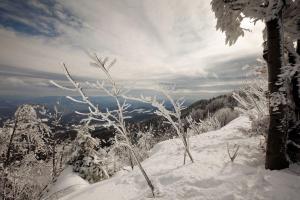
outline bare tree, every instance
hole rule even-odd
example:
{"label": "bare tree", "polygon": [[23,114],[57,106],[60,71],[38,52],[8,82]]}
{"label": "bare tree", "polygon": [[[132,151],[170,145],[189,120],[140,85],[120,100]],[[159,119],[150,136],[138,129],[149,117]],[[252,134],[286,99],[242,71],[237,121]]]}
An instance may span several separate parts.
{"label": "bare tree", "polygon": [[189,145],[188,134],[184,129],[184,125],[182,119],[181,111],[186,107],[183,106],[184,102],[185,101],[181,98],[176,101],[175,101],[167,90],[162,88],[163,87],[160,87],[156,90],[159,92],[171,103],[172,107],[173,110],[168,110],[164,104],[166,102],[162,101],[159,101],[156,96],[154,97],[145,97],[142,95],[139,97],[132,97],[124,96],[124,98],[126,98],[150,104],[158,110],[155,110],[155,114],[162,117],[166,119],[169,124],[175,129],[176,133],[181,140],[184,146],[185,151],[184,154],[184,165],[186,161],[186,154],[188,155],[192,163],[194,160],[190,151]]}
{"label": "bare tree", "polygon": [[73,86],[73,88],[64,87],[58,84],[53,81],[51,81],[54,85],[60,88],[70,91],[76,91],[81,95],[81,100],[79,100],[69,96],[66,97],[74,102],[87,105],[89,109],[89,113],[81,113],[76,111],[76,113],[81,115],[86,116],[85,122],[89,124],[92,120],[101,123],[102,126],[107,127],[111,126],[115,129],[117,134],[116,141],[119,145],[123,146],[130,150],[133,157],[145,179],[154,197],[155,196],[154,187],[146,172],[142,166],[138,158],[138,154],[136,153],[132,144],[129,137],[130,133],[127,128],[125,120],[129,118],[128,113],[129,104],[127,104],[126,99],[122,98],[123,94],[121,89],[114,80],[111,75],[109,71],[111,67],[115,64],[116,60],[109,61],[108,57],[101,59],[95,54],[90,56],[93,61],[91,64],[101,70],[105,75],[108,86],[104,85],[107,83],[105,81],[93,83],[94,84],[88,83],[92,87],[104,91],[108,96],[112,97],[115,101],[117,108],[116,110],[101,110],[101,108],[90,101],[84,90],[79,82],[76,82],[69,72],[65,64],[63,64],[63,68],[66,76],[69,81]]}

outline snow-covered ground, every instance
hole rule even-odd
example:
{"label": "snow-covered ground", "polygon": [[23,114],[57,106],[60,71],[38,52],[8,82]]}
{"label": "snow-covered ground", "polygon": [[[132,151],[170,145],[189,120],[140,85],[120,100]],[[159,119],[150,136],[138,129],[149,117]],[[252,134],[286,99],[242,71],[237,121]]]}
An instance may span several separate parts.
{"label": "snow-covered ground", "polygon": [[[179,139],[174,139],[162,142],[158,144],[152,149],[150,157],[142,163],[154,184],[158,194],[155,199],[168,200],[173,200],[177,199],[188,200],[216,200],[220,199],[224,200],[243,199],[252,200],[256,199],[289,200],[293,200],[300,199],[300,169],[299,165],[292,166],[288,169],[280,171],[270,171],[264,169],[264,154],[260,148],[260,142],[263,138],[259,136],[250,136],[242,129],[246,130],[250,128],[250,122],[248,118],[243,116],[236,119],[222,129],[191,137],[191,152],[196,162],[183,165],[183,148]],[[150,199],[152,195],[145,181],[137,167],[132,171],[121,171],[110,179],[94,184],[88,184],[68,169],[61,175],[49,194],[52,199],[71,200],[131,200]],[[227,143],[230,147],[236,144],[240,145],[238,155],[232,164],[227,153]]]}

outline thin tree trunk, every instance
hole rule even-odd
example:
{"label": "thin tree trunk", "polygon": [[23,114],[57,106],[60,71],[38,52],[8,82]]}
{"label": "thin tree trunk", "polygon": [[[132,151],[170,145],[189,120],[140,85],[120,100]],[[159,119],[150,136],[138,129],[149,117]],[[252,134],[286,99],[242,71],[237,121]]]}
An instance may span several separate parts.
{"label": "thin tree trunk", "polygon": [[59,171],[61,171],[63,164],[62,165],[63,161],[65,148],[66,144],[64,144],[62,148],[62,150],[60,158]]}
{"label": "thin tree trunk", "polygon": [[194,163],[194,160],[190,152],[188,142],[187,136],[186,134],[183,138],[184,148],[185,148],[184,159],[184,165],[185,163],[186,157],[186,153],[187,153],[192,163]]}
{"label": "thin tree trunk", "polygon": [[[270,118],[270,122],[268,135],[266,155],[265,169],[277,170],[285,168],[289,166],[286,156],[286,136],[284,130],[280,127],[282,124],[282,120],[284,120],[284,106],[279,104],[277,112],[276,110],[275,112],[271,106],[269,110]],[[274,93],[279,91],[280,86],[275,84],[279,79],[278,75],[282,74],[281,73],[281,68],[283,64],[282,60],[283,58],[283,52],[282,21],[282,11],[278,12],[279,17],[266,22],[267,34],[267,45],[268,53],[267,58],[268,68],[269,90],[270,94]]]}
{"label": "thin tree trunk", "polygon": [[129,161],[132,171],[134,168],[134,163],[132,157],[130,150],[131,151],[130,149],[128,152],[129,157]]}
{"label": "thin tree trunk", "polygon": [[8,146],[8,148],[6,154],[6,158],[3,166],[4,170],[4,177],[2,177],[3,179],[3,200],[7,199],[6,198],[6,192],[5,194],[6,189],[7,173],[6,169],[10,162],[10,153],[12,146],[13,141],[16,131],[18,124],[19,113],[17,113],[17,114],[14,125],[13,129]]}
{"label": "thin tree trunk", "polygon": [[10,152],[12,147],[12,143],[15,135],[18,123],[18,114],[17,114],[14,125],[11,137],[10,138],[9,145],[8,143],[8,148],[6,154],[6,159],[4,163],[4,168],[6,168],[10,161]]}
{"label": "thin tree trunk", "polygon": [[194,163],[194,160],[191,154],[189,149],[189,145],[187,139],[188,141],[188,137],[187,134],[186,134],[183,139],[184,143],[183,141],[185,150],[184,155],[184,160],[183,164],[185,165],[186,161],[186,155],[187,153],[192,163]]}
{"label": "thin tree trunk", "polygon": [[131,150],[134,158],[137,163],[137,164],[145,179],[147,183],[151,190],[153,197],[155,197],[154,189],[155,189],[152,183],[144,169],[141,164],[139,160],[138,159],[136,152],[132,149]]}
{"label": "thin tree trunk", "polygon": [[52,151],[53,149],[52,156],[52,161],[53,171],[52,174],[53,172],[52,177],[53,178],[57,177],[56,176],[56,141],[54,141],[54,138],[52,142],[53,142]]}

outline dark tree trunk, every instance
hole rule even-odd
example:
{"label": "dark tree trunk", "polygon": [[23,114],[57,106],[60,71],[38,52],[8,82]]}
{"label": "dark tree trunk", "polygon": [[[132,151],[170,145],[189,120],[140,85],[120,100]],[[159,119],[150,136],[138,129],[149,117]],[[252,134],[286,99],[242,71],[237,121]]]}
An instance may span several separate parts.
{"label": "dark tree trunk", "polygon": [[52,172],[52,174],[53,172],[52,177],[55,178],[57,174],[56,167],[57,163],[56,162],[56,142],[53,136],[52,140],[53,138],[52,143],[53,141],[52,147],[52,151],[53,149],[52,154],[52,168],[53,166]]}
{"label": "dark tree trunk", "polygon": [[[296,120],[299,121],[300,119],[300,93],[299,95],[300,90],[299,89],[300,85],[300,81],[299,72],[296,72],[295,75],[292,80],[292,84],[293,96],[295,104],[295,110]],[[300,40],[298,40],[297,43],[296,51],[299,56],[300,54]],[[294,57],[294,63],[292,64],[296,64],[295,60],[296,60]]]}
{"label": "dark tree trunk", "polygon": [[14,139],[18,124],[18,114],[17,114],[14,124],[12,134],[11,134],[9,142],[8,147],[6,154],[6,158],[4,164],[4,168],[6,168],[10,163],[11,150],[13,145],[13,139]]}
{"label": "dark tree trunk", "polygon": [[[266,156],[265,169],[277,170],[289,167],[289,164],[285,156],[286,152],[286,135],[285,131],[280,128],[281,124],[284,119],[284,106],[280,104],[277,111],[273,111],[272,106],[269,110],[270,118],[270,122],[267,143]],[[282,63],[283,55],[283,38],[281,34],[281,27],[282,13],[280,12],[278,18],[273,19],[266,22],[267,34],[267,47],[268,51],[267,58],[268,68],[269,90],[270,94],[275,92],[279,92],[279,86],[275,84],[279,80],[278,76],[281,72]]]}
{"label": "dark tree trunk", "polygon": [[[300,161],[300,150],[298,146],[299,144],[300,146],[300,123],[299,125],[300,119],[300,103],[299,86],[300,88],[299,79],[299,72],[296,72],[294,76],[291,79],[290,85],[291,89],[291,94],[293,105],[293,107],[291,111],[293,114],[293,118],[290,123],[290,129],[288,137],[289,141],[290,141],[287,146],[287,152],[291,161],[294,162]],[[296,56],[291,53],[289,53],[289,62],[293,67],[296,63]],[[300,54],[300,40],[298,40],[297,43],[297,47],[296,51],[299,56]]]}

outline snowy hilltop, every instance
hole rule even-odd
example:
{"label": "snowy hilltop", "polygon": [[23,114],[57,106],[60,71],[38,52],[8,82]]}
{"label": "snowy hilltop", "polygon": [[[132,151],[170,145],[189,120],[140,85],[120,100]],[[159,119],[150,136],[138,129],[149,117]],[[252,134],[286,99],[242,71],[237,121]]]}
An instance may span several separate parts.
{"label": "snowy hilltop", "polygon": [[[284,170],[278,171],[265,170],[264,163],[264,153],[261,145],[264,141],[264,137],[260,135],[250,135],[249,131],[251,123],[247,116],[241,116],[228,124],[221,129],[190,137],[190,149],[195,161],[194,163],[188,163],[184,166],[182,153],[184,149],[180,139],[172,139],[156,144],[150,153],[150,157],[142,162],[155,187],[156,199],[167,200],[173,200],[177,199],[188,200],[205,199],[209,200],[256,199],[289,200],[299,199],[300,191],[300,169],[299,165],[295,164]],[[65,200],[96,200],[100,199],[113,200],[130,200],[149,199],[153,198],[151,192],[137,166],[132,171],[129,167],[119,172],[109,179],[94,184],[90,184],[81,178],[69,168],[66,168],[44,198],[44,200],[56,199]],[[238,148],[237,155],[233,162],[228,155],[233,155]]]}

